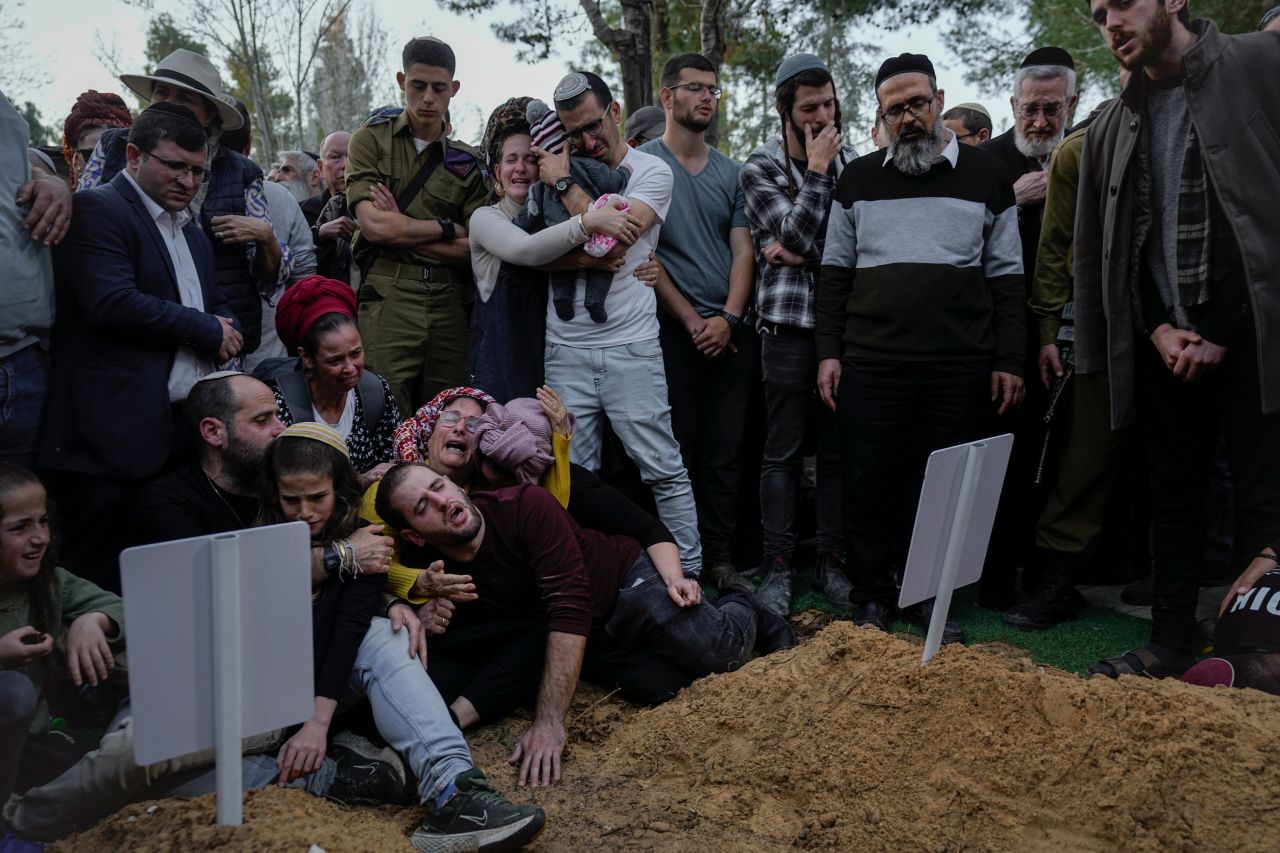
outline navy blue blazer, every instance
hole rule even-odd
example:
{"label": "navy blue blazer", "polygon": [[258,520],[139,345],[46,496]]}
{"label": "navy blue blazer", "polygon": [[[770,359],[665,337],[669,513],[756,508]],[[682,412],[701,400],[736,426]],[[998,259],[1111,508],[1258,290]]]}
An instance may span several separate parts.
{"label": "navy blue blazer", "polygon": [[215,359],[224,337],[217,316],[234,317],[215,281],[212,246],[197,221],[182,229],[200,276],[205,312],[182,306],[171,256],[152,217],[124,173],[117,175],[110,183],[74,194],[71,228],[54,255],[57,311],[51,346],[52,374],[38,458],[42,467],[107,477],[142,478],[160,472],[171,450],[173,427],[167,380],[179,346],[190,346]]}

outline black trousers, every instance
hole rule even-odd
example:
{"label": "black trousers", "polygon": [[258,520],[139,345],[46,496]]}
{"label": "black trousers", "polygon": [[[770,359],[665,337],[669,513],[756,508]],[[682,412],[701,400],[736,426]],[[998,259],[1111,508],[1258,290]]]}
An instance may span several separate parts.
{"label": "black trousers", "polygon": [[171,416],[172,436],[168,457],[160,470],[140,478],[115,478],[64,470],[56,470],[44,472],[62,524],[61,548],[62,564],[72,573],[112,592],[121,593],[119,555],[123,549],[138,543],[132,512],[139,492],[151,479],[191,463],[196,457],[196,436],[186,418],[184,403],[172,404]]}
{"label": "black trousers", "polygon": [[1173,376],[1149,341],[1138,343],[1138,409],[1140,433],[1146,446],[1152,505],[1154,590],[1152,642],[1184,652],[1197,652],[1195,615],[1199,594],[1199,576],[1205,548],[1206,508],[1220,432],[1223,437],[1233,481],[1235,505],[1235,569],[1240,572],[1264,546],[1280,544],[1280,414],[1262,414],[1254,329],[1247,323],[1227,344],[1227,355],[1219,367],[1187,384]]}
{"label": "black trousers", "polygon": [[905,564],[927,460],[931,451],[973,440],[990,412],[990,365],[979,363],[891,363],[860,361],[845,358],[837,394],[837,415],[841,432],[841,465],[848,576],[853,588],[849,596],[852,604],[874,601],[894,606],[899,595],[895,574]]}
{"label": "black trousers", "polygon": [[736,352],[728,351],[713,359],[701,355],[680,323],[660,312],[660,337],[672,416],[672,428],[694,488],[705,567],[731,561],[737,522],[747,406],[754,387],[760,383],[759,338],[753,329],[742,327],[732,337]]}

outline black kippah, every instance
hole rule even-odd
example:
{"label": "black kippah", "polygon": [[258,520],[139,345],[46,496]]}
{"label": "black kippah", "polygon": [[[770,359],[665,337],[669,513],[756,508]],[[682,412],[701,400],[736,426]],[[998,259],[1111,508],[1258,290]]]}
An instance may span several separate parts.
{"label": "black kippah", "polygon": [[153,102],[142,112],[163,113],[187,120],[199,127],[200,127],[203,133],[203,128],[194,112],[188,107],[178,104],[163,102]]}
{"label": "black kippah", "polygon": [[1025,58],[1020,67],[1039,66],[1058,66],[1075,69],[1074,61],[1071,56],[1066,50],[1059,47],[1050,46],[1034,50]]}
{"label": "black kippah", "polygon": [[891,77],[905,73],[922,73],[936,80],[936,74],[933,65],[927,55],[919,54],[902,53],[899,56],[887,59],[881,65],[875,80],[875,88],[878,89],[883,82]]}

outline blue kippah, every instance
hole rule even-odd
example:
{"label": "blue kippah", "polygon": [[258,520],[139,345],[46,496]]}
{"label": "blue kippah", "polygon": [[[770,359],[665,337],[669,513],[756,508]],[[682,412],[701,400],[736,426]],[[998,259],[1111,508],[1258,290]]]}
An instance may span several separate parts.
{"label": "blue kippah", "polygon": [[813,70],[829,71],[825,63],[815,55],[810,53],[799,53],[788,57],[782,61],[775,74],[774,83],[775,89],[802,72]]}

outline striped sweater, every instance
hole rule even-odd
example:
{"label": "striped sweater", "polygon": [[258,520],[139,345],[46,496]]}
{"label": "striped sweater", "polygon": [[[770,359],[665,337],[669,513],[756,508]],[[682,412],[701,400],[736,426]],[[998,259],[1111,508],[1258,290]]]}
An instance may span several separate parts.
{"label": "striped sweater", "polygon": [[993,370],[1021,376],[1025,345],[1025,313],[1022,252],[1014,194],[995,159],[988,153],[958,143],[949,131],[950,141],[931,171],[915,177],[893,167],[886,152],[876,151],[849,164],[835,189],[816,301],[816,338],[818,359],[843,357],[880,362],[989,361]]}

